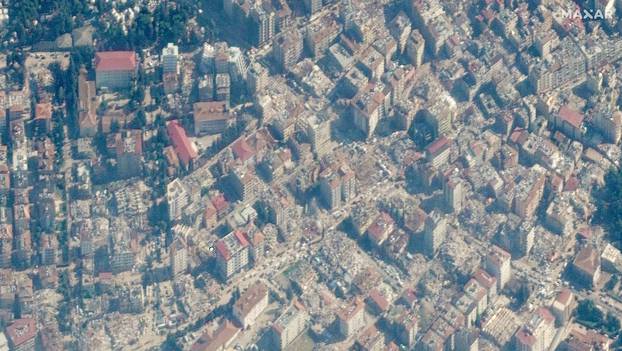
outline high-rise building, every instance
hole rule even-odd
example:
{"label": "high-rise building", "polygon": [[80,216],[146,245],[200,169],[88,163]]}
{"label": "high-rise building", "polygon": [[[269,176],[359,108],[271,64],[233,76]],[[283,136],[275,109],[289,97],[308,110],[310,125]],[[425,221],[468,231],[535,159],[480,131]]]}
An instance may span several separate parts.
{"label": "high-rise building", "polygon": [[268,79],[268,72],[267,68],[258,62],[254,61],[249,66],[247,73],[247,83],[249,91],[253,94],[256,94],[264,89],[265,86]]}
{"label": "high-rise building", "polygon": [[168,43],[168,45],[162,49],[161,60],[162,69],[163,73],[172,73],[179,74],[179,66],[178,64],[179,60],[179,56],[178,47],[172,43]]}
{"label": "high-rise building", "polygon": [[455,337],[455,351],[475,351],[479,350],[479,331],[476,329],[461,329],[456,332]]}
{"label": "high-rise building", "polygon": [[238,321],[244,329],[247,328],[254,323],[257,317],[265,310],[268,305],[269,290],[267,286],[260,281],[257,281],[247,289],[233,305],[233,315]]}
{"label": "high-rise building", "polygon": [[453,32],[450,23],[450,19],[440,4],[436,1],[424,0],[422,1],[410,1],[410,12],[414,25],[421,33],[425,39],[426,43],[426,50],[433,56],[440,54],[441,50],[446,42]]}
{"label": "high-rise building", "polygon": [[303,332],[309,319],[307,312],[304,307],[299,302],[295,300],[292,305],[289,306],[274,323],[271,328],[272,332],[274,345],[277,350],[285,350],[290,343]]}
{"label": "high-rise building", "polygon": [[135,260],[135,254],[130,248],[128,243],[121,243],[120,245],[116,245],[114,252],[110,260],[110,265],[113,273],[118,273],[127,271],[131,270],[134,266]]}
{"label": "high-rise building", "polygon": [[231,79],[235,82],[245,80],[247,76],[248,64],[246,60],[246,56],[242,52],[240,48],[236,47],[228,47],[229,67],[229,74]]}
{"label": "high-rise building", "polygon": [[410,18],[401,10],[394,18],[391,22],[389,26],[390,33],[394,37],[397,42],[398,46],[398,50],[401,55],[406,49],[407,43],[411,33],[412,28]]}
{"label": "high-rise building", "polygon": [[395,228],[395,222],[389,214],[385,212],[381,212],[374,220],[367,230],[367,235],[371,243],[376,247],[380,247],[389,236],[393,232]]}
{"label": "high-rise building", "polygon": [[485,267],[486,271],[495,277],[498,285],[496,290],[501,291],[507,282],[509,282],[511,278],[511,255],[506,251],[495,245],[493,245],[490,250],[490,251],[486,257],[485,263]]}
{"label": "high-rise building", "polygon": [[42,234],[40,240],[39,246],[39,250],[41,257],[41,265],[55,265],[57,261],[59,245],[57,238],[54,234]]}
{"label": "high-rise building", "polygon": [[306,28],[304,42],[309,53],[316,58],[322,55],[338,37],[341,32],[341,26],[338,22],[336,16],[326,15],[310,23]]}
{"label": "high-rise building", "polygon": [[514,205],[513,206],[514,212],[520,217],[524,219],[530,219],[534,214],[538,205],[539,204],[544,192],[544,187],[546,180],[546,173],[542,167],[535,165],[532,169],[520,182],[515,189]]}
{"label": "high-rise building", "polygon": [[464,183],[460,177],[456,175],[452,175],[446,179],[443,184],[443,192],[445,203],[450,210],[457,213],[462,210],[465,199],[465,188]]}
{"label": "high-rise building", "polygon": [[321,0],[304,0],[305,7],[309,15],[312,15],[321,10],[321,9],[323,5],[323,1]]}
{"label": "high-rise building", "polygon": [[514,336],[515,350],[520,351],[546,351],[553,340],[555,331],[555,327],[554,323],[555,319],[548,309],[540,307],[528,322],[516,332]]}
{"label": "high-rise building", "polygon": [[337,313],[337,318],[338,322],[339,330],[342,335],[347,338],[355,334],[360,329],[365,326],[365,322],[364,303],[361,299],[355,297],[348,305],[341,309]]}
{"label": "high-rise building", "polygon": [[234,190],[239,197],[241,201],[247,203],[254,199],[257,195],[259,188],[259,180],[256,175],[253,167],[247,166],[241,166],[232,171],[231,176],[231,184]]}
{"label": "high-rise building", "polygon": [[303,51],[303,37],[297,29],[292,29],[277,36],[273,46],[273,51],[274,59],[283,72],[288,70],[301,59]]}
{"label": "high-rise building", "polygon": [[601,272],[601,259],[598,251],[594,246],[589,245],[580,249],[580,250],[575,256],[571,265],[571,271],[574,279],[580,284],[584,286],[591,287],[595,286],[600,278]]}
{"label": "high-rise building", "polygon": [[249,255],[250,245],[245,233],[236,230],[217,241],[215,247],[217,264],[221,273],[223,278],[226,279],[243,270],[249,265]]}
{"label": "high-rise building", "polygon": [[551,305],[550,310],[555,317],[557,326],[563,326],[569,321],[573,311],[574,305],[574,294],[567,288],[565,288],[560,291]]}
{"label": "high-rise building", "polygon": [[452,141],[444,136],[440,137],[426,147],[425,152],[426,158],[430,163],[433,167],[438,168],[443,164],[447,163],[450,155],[451,143]]}
{"label": "high-rise building", "polygon": [[609,110],[603,111],[598,111],[594,114],[593,121],[594,125],[606,138],[609,142],[614,144],[618,144],[622,138],[622,112],[618,111],[613,112]]}
{"label": "high-rise building", "polygon": [[2,224],[0,227],[0,268],[7,268],[11,266],[11,260],[13,240],[13,229],[12,225]]}
{"label": "high-rise building", "polygon": [[228,109],[230,104],[230,94],[231,86],[230,77],[228,73],[218,73],[215,77],[215,98],[217,101],[221,101],[225,103],[226,108]]}
{"label": "high-rise building", "polygon": [[185,241],[182,237],[177,237],[172,243],[169,249],[169,260],[171,271],[174,276],[183,273],[187,270],[188,266],[187,251],[187,246]]}
{"label": "high-rise building", "polygon": [[443,108],[437,108],[433,110],[424,110],[424,120],[430,127],[433,131],[435,137],[448,134],[452,129],[452,125],[453,115],[451,111]]}
{"label": "high-rise building", "polygon": [[351,105],[353,116],[355,126],[364,133],[366,138],[370,138],[374,133],[379,121],[385,116],[386,108],[385,100],[386,96],[381,90],[382,87],[373,83],[369,83],[365,88],[361,89],[351,101]]}
{"label": "high-rise building", "polygon": [[417,318],[415,314],[408,311],[405,311],[395,319],[393,325],[398,339],[400,343],[404,345],[408,348],[414,347],[416,343],[416,337],[418,330],[418,323]]}
{"label": "high-rise building", "polygon": [[251,24],[250,28],[252,37],[254,38],[254,42],[257,46],[261,46],[265,44],[273,38],[276,32],[276,17],[274,12],[268,12],[263,8],[261,4],[258,4],[252,8],[250,12]]}
{"label": "high-rise building", "polygon": [[424,230],[424,248],[425,252],[428,256],[433,257],[445,239],[447,231],[447,219],[442,215],[438,212],[432,211],[427,217],[425,221]]}
{"label": "high-rise building", "polygon": [[331,166],[320,173],[320,192],[325,205],[330,209],[335,209],[343,203],[350,201],[355,196],[356,190],[356,178],[354,173],[347,165],[343,165],[335,169]]}
{"label": "high-rise building", "polygon": [[214,46],[214,74],[228,74],[229,70],[229,48],[227,42],[217,42]]}
{"label": "high-rise building", "polygon": [[125,130],[122,132],[114,135],[117,164],[117,175],[123,178],[128,178],[140,175],[142,168],[142,153],[143,155],[142,131],[138,130]]}
{"label": "high-rise building", "polygon": [[317,115],[313,115],[306,120],[302,122],[305,127],[305,132],[308,138],[314,153],[319,157],[327,151],[331,140],[331,133],[330,120]]}
{"label": "high-rise building", "polygon": [[190,202],[190,198],[188,190],[180,180],[176,178],[167,185],[167,199],[169,214],[169,219],[172,221],[181,218],[184,209],[188,206]]}

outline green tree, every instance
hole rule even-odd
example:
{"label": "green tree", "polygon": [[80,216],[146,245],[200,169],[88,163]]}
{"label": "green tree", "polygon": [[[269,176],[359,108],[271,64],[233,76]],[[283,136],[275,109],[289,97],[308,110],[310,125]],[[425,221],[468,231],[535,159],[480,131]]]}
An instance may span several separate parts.
{"label": "green tree", "polygon": [[604,186],[595,188],[593,194],[597,210],[594,218],[597,223],[602,224],[608,233],[608,237],[617,248],[622,248],[622,169],[618,168],[612,168],[605,174],[605,182]]}
{"label": "green tree", "polygon": [[136,113],[134,118],[131,123],[131,127],[135,129],[141,129],[145,127],[147,123],[146,119],[146,115],[143,109],[141,107]]}
{"label": "green tree", "polygon": [[587,322],[595,327],[599,325],[603,322],[603,317],[604,319],[603,313],[595,304],[593,300],[589,300],[585,299],[580,301],[577,308],[577,318],[581,321]]}
{"label": "green tree", "polygon": [[610,335],[615,335],[619,333],[621,328],[620,321],[615,315],[610,312],[608,312],[606,316],[606,319],[604,327],[605,331]]}
{"label": "green tree", "polygon": [[162,344],[161,349],[163,351],[181,351],[182,349],[178,344],[176,339],[174,335],[170,334],[168,334],[166,339],[164,343]]}

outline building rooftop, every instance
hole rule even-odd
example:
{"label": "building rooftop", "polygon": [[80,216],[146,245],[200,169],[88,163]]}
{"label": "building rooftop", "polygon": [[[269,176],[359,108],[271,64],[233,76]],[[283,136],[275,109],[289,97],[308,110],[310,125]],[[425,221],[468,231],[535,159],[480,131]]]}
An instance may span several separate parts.
{"label": "building rooftop", "polygon": [[6,335],[9,340],[14,347],[17,348],[22,345],[31,340],[36,336],[37,332],[36,324],[34,319],[30,318],[23,318],[13,321],[6,329]]}
{"label": "building rooftop", "polygon": [[237,335],[241,330],[228,320],[225,320],[215,331],[207,331],[194,343],[190,349],[192,351],[217,351],[225,349]]}
{"label": "building rooftop", "polygon": [[97,52],[95,55],[95,70],[103,72],[108,71],[114,71],[135,70],[137,67],[137,62],[136,53],[132,51],[109,51],[105,52]]}
{"label": "building rooftop", "polygon": [[195,144],[188,138],[184,129],[181,125],[178,120],[174,120],[167,123],[167,131],[175,150],[179,157],[185,165],[189,164],[191,160],[195,159],[198,155],[198,151]]}
{"label": "building rooftop", "polygon": [[233,307],[236,312],[240,318],[243,318],[251,312],[259,302],[268,296],[268,288],[265,284],[260,281],[257,281],[241,294],[240,298],[235,302]]}
{"label": "building rooftop", "polygon": [[343,321],[348,321],[364,309],[364,304],[362,300],[358,298],[354,298],[346,307],[341,308],[337,313],[338,318]]}
{"label": "building rooftop", "polygon": [[216,251],[221,258],[228,260],[237,252],[249,246],[249,243],[245,233],[241,231],[237,230],[230,233],[226,236],[219,240],[216,244]]}

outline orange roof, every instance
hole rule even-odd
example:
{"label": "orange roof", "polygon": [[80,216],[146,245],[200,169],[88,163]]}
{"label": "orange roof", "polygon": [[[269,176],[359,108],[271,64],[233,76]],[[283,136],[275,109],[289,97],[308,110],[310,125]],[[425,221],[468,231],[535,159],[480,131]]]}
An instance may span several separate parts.
{"label": "orange roof", "polygon": [[191,160],[195,159],[198,155],[196,147],[190,140],[187,136],[185,131],[176,119],[167,123],[167,128],[168,133],[176,152],[183,163],[187,166]]}
{"label": "orange roof", "polygon": [[100,52],[96,53],[95,57],[95,61],[96,71],[114,71],[135,70],[137,66],[136,54],[132,51],[109,51],[107,52]]}
{"label": "orange roof", "polygon": [[251,158],[255,154],[255,150],[250,146],[244,138],[243,138],[241,139],[240,139],[231,146],[232,150],[236,158],[240,159],[241,161],[245,161]]}
{"label": "orange roof", "polygon": [[214,351],[223,349],[236,337],[240,330],[240,329],[228,320],[226,320],[213,332],[207,331],[192,345],[191,350],[194,351]]}
{"label": "orange roof", "polygon": [[17,319],[10,325],[6,329],[6,334],[9,339],[14,346],[16,348],[32,339],[36,336],[37,332],[36,324],[34,319],[30,318],[25,318],[21,319]]}
{"label": "orange roof", "polygon": [[52,113],[52,105],[49,103],[38,103],[37,105],[36,103],[35,114],[35,119],[51,119]]}
{"label": "orange roof", "polygon": [[443,151],[447,149],[449,146],[450,140],[444,136],[442,136],[436,140],[426,148],[426,150],[430,155],[435,156],[439,154]]}
{"label": "orange roof", "polygon": [[561,107],[558,114],[561,119],[569,124],[574,128],[579,129],[582,124],[585,116],[581,113],[572,109],[567,105]]}

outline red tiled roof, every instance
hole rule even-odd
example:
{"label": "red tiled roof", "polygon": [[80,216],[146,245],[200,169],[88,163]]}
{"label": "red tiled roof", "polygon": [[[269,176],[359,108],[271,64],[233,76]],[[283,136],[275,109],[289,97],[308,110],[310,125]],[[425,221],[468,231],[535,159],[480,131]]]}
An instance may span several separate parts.
{"label": "red tiled roof", "polygon": [[234,232],[234,235],[242,247],[247,247],[249,244],[248,240],[246,237],[245,233],[242,233],[244,232],[238,230]]}
{"label": "red tiled roof", "polygon": [[227,320],[222,324],[213,332],[207,331],[191,346],[191,351],[215,351],[224,349],[237,335],[241,330],[228,320]]}
{"label": "red tiled roof", "polygon": [[555,318],[549,310],[548,308],[544,307],[540,307],[539,309],[538,307],[537,313],[545,320],[550,324],[552,324],[555,320]]}
{"label": "red tiled roof", "polygon": [[510,253],[509,253],[503,249],[495,245],[491,245],[491,250],[488,256],[489,260],[490,260],[496,265],[500,265],[505,261],[510,259],[511,257]]}
{"label": "red tiled roof", "polygon": [[389,302],[386,298],[379,290],[375,289],[373,289],[369,294],[369,298],[378,309],[382,312],[386,311],[389,307]]}
{"label": "red tiled roof", "polygon": [[520,328],[522,329],[518,330],[515,336],[518,342],[522,345],[526,345],[530,346],[535,344],[536,340],[536,337],[525,328]]}
{"label": "red tiled roof", "polygon": [[584,226],[586,227],[582,227],[577,230],[577,235],[581,237],[586,240],[591,238],[592,236],[592,229],[589,228],[591,227]]}
{"label": "red tiled roof", "polygon": [[569,289],[565,288],[557,295],[556,300],[556,301],[564,305],[567,305],[570,301],[572,296],[572,292]]}
{"label": "red tiled roof", "polygon": [[226,260],[228,260],[231,258],[231,254],[224,241],[220,240],[215,244],[215,248],[218,254]]}
{"label": "red tiled roof", "polygon": [[485,271],[481,269],[478,269],[474,275],[473,278],[479,283],[483,286],[488,289],[492,288],[496,283],[496,278],[492,276]]}
{"label": "red tiled roof", "polygon": [[525,142],[527,138],[529,133],[524,129],[522,128],[515,128],[510,135],[509,140],[514,143],[519,145],[524,143]]}
{"label": "red tiled roof", "polygon": [[577,189],[579,184],[579,180],[575,177],[571,177],[566,183],[564,187],[564,191],[571,192]]}
{"label": "red tiled roof", "polygon": [[16,320],[10,325],[6,328],[6,334],[14,348],[16,348],[32,339],[36,336],[37,332],[35,320],[31,318],[23,318]]}
{"label": "red tiled roof", "polygon": [[110,272],[101,272],[99,275],[99,280],[111,280],[112,278],[112,273]]}
{"label": "red tiled roof", "polygon": [[572,109],[566,105],[561,107],[558,114],[560,118],[570,124],[573,128],[579,129],[584,119],[584,115],[579,112]]}
{"label": "red tiled roof", "polygon": [[232,150],[236,158],[242,160],[240,161],[245,161],[251,158],[255,154],[255,150],[250,146],[244,138],[243,138],[241,139],[240,139],[232,145]]}
{"label": "red tiled roof", "polygon": [[386,213],[382,211],[375,220],[373,224],[368,228],[368,234],[371,240],[378,244],[384,241],[393,227],[394,223],[393,219]]}
{"label": "red tiled roof", "polygon": [[214,206],[218,213],[221,213],[227,209],[229,205],[223,194],[219,194],[211,198],[211,202],[213,206]]}
{"label": "red tiled roof", "polygon": [[36,103],[35,114],[35,119],[50,119],[52,115],[52,105],[49,103],[38,103],[37,105]]}
{"label": "red tiled roof", "polygon": [[410,305],[414,304],[415,300],[416,302],[416,297],[415,290],[411,288],[408,288],[402,293],[401,298],[405,302]]}
{"label": "red tiled roof", "polygon": [[136,56],[135,52],[131,51],[109,51],[107,52],[100,52],[96,53],[95,57],[95,61],[96,71],[117,71],[132,70],[136,69],[137,63]]}
{"label": "red tiled roof", "polygon": [[586,273],[593,276],[599,267],[600,265],[600,257],[597,251],[593,247],[587,246],[580,251],[575,257],[573,263],[575,267],[580,269]]}
{"label": "red tiled roof", "polygon": [[207,206],[207,207],[204,213],[204,218],[206,219],[210,219],[216,217],[217,213],[217,211],[215,207],[213,206]]}
{"label": "red tiled roof", "polygon": [[449,145],[450,140],[444,136],[442,136],[436,140],[426,148],[426,150],[430,155],[435,156],[439,154],[446,149]]}
{"label": "red tiled roof", "polygon": [[169,136],[176,151],[181,161],[187,166],[191,160],[195,159],[198,155],[196,147],[190,140],[187,136],[185,131],[178,121],[174,120],[167,123],[167,129]]}

